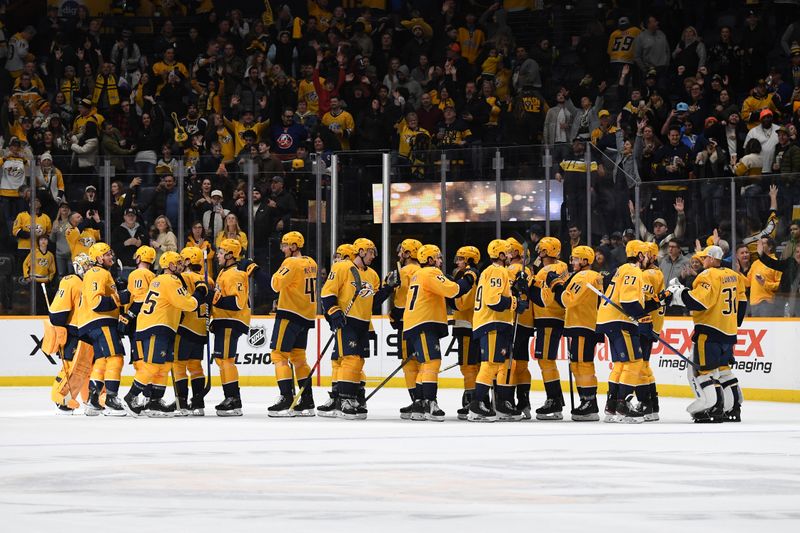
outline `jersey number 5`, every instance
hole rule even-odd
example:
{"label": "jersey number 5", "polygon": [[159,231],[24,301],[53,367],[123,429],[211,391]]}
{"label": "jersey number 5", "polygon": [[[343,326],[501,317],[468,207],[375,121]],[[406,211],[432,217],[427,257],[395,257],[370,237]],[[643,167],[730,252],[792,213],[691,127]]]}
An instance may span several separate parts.
{"label": "jersey number 5", "polygon": [[141,312],[146,315],[152,314],[156,305],[156,300],[154,299],[160,295],[154,291],[149,291],[144,302],[143,303]]}

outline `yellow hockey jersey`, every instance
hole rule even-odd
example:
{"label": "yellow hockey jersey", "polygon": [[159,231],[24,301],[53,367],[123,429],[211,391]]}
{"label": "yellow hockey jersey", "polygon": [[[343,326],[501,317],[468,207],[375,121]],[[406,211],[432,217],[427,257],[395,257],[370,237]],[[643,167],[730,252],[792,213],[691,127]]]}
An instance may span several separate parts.
{"label": "yellow hockey jersey", "polygon": [[404,334],[414,333],[423,327],[429,327],[434,330],[442,337],[447,336],[447,317],[446,298],[453,298],[459,293],[459,285],[455,282],[448,280],[439,268],[427,266],[417,270],[410,281],[403,318],[404,328]]}
{"label": "yellow hockey jersey", "polygon": [[[477,289],[477,283],[467,293],[455,299],[455,308],[453,312],[454,328],[459,328],[472,329],[472,325],[474,313],[475,301],[475,296]],[[476,269],[468,266],[467,270],[471,270],[476,276],[476,280],[480,276]]]}
{"label": "yellow hockey jersey", "polygon": [[[197,309],[193,311],[187,311],[183,313],[180,324],[178,328],[178,334],[183,338],[198,343],[204,343],[208,335],[207,322],[209,315],[209,307],[207,303],[201,302]],[[205,278],[204,274],[192,271],[186,271],[181,274],[188,294],[193,294],[199,281],[205,283]],[[208,279],[208,290],[213,292],[213,280]]]}
{"label": "yellow hockey jersey", "polygon": [[391,312],[393,317],[397,320],[402,321],[406,305],[407,295],[412,278],[421,267],[418,262],[411,262],[403,266],[399,271],[399,275],[400,285],[396,287],[393,296],[393,308]]}
{"label": "yellow hockey jersey", "polygon": [[[782,273],[767,267],[764,263],[757,259],[751,266],[747,273],[747,280],[749,281],[750,293],[750,304],[755,305],[764,302],[773,302],[775,295],[779,288]],[[760,275],[764,282],[763,285],[757,280],[756,275]],[[770,256],[775,259],[774,255]]]}
{"label": "yellow hockey jersey", "polygon": [[633,26],[626,29],[618,29],[611,33],[608,43],[607,52],[612,63],[625,63],[632,64],[634,60],[635,49],[634,44],[636,38],[642,31],[637,27]]}
{"label": "yellow hockey jersey", "polygon": [[131,296],[129,305],[136,303],[142,304],[147,296],[150,284],[156,276],[151,270],[144,268],[137,268],[129,274],[127,286],[127,289]]}
{"label": "yellow hockey jersey", "polygon": [[168,334],[176,333],[181,320],[182,312],[195,312],[200,304],[188,291],[182,279],[173,273],[163,273],[152,280],[148,292],[137,319],[136,338],[140,340],[151,335]]}
{"label": "yellow hockey jersey", "polygon": [[50,321],[53,326],[67,327],[69,333],[76,336],[78,332],[78,323],[77,321],[83,288],[83,281],[78,275],[68,275],[61,279],[58,289],[52,299],[49,310]]}
{"label": "yellow hockey jersey", "polygon": [[[298,101],[305,101],[307,105],[307,110],[314,115],[318,114],[319,110],[319,101],[313,81],[301,79],[298,85]],[[324,84],[324,78],[320,77],[319,80],[320,84]]]}
{"label": "yellow hockey jersey", "polygon": [[[638,302],[644,308],[645,303],[643,274],[641,269],[636,264],[626,263],[618,268],[607,288],[605,294],[610,300],[621,306],[626,303]],[[603,325],[613,323],[626,329],[635,330],[637,326],[627,314],[621,312],[604,300],[600,305],[597,316],[597,325]]]}
{"label": "yellow hockey jersey", "polygon": [[339,114],[334,116],[331,112],[327,112],[322,118],[322,124],[330,129],[336,135],[340,142],[343,150],[350,150],[350,145],[349,136],[345,135],[346,131],[349,130],[351,136],[355,129],[355,123],[351,114],[347,111],[343,111]]}
{"label": "yellow hockey jersey", "polygon": [[565,279],[568,275],[568,267],[563,261],[556,261],[555,263],[543,267],[536,275],[532,284],[540,290],[541,298],[544,306],[538,305],[538,302],[532,302],[533,313],[537,321],[539,321],[544,325],[555,325],[560,326],[564,319],[565,315],[565,309],[556,302],[553,291],[547,286],[546,282],[547,274],[552,271],[559,275],[560,278]]}
{"label": "yellow hockey jersey", "polygon": [[[321,291],[321,298],[333,296],[337,298],[337,304],[344,312],[355,294],[356,284],[350,268],[354,266],[353,261],[341,261],[332,265],[330,273]],[[372,313],[373,295],[356,298],[347,316],[347,321],[356,320],[367,323],[371,321]],[[376,272],[368,266],[365,270],[359,269],[362,286],[371,290],[367,292],[376,292],[380,287],[380,280]]]}
{"label": "yellow hockey jersey", "polygon": [[236,120],[230,120],[224,117],[224,123],[227,128],[233,132],[234,148],[234,154],[239,154],[245,145],[243,135],[245,131],[253,131],[255,134],[258,142],[262,137],[262,133],[266,131],[269,125],[269,120],[262,122],[255,122],[248,126],[241,122]]}
{"label": "yellow hockey jersey", "polygon": [[594,333],[596,327],[599,297],[587,285],[591,285],[603,292],[603,276],[597,272],[590,270],[584,270],[574,274],[560,296],[559,300],[565,309],[564,330],[565,334],[586,335]]}
{"label": "yellow hockey jersey", "polygon": [[[534,324],[534,306],[531,305],[526,311],[517,316],[517,325],[529,328],[533,328]],[[509,277],[512,284],[523,267],[522,263],[512,263],[508,266],[509,272]],[[532,270],[528,267],[524,267],[527,276],[529,281],[529,286],[534,282],[534,276]]]}
{"label": "yellow hockey jersey", "polygon": [[[645,300],[656,300],[665,287],[663,272],[658,267],[651,267],[643,271],[643,289],[645,293]],[[659,333],[663,327],[664,322],[665,310],[665,306],[659,306],[659,308],[649,313],[653,321],[653,328],[656,333]]]}
{"label": "yellow hockey jersey", "polygon": [[[36,263],[33,272],[36,281],[41,282],[48,283],[52,281],[56,273],[56,265],[54,255],[49,251],[43,254],[37,249],[36,256]],[[25,278],[31,277],[31,255],[29,253],[23,263],[22,271]]]}
{"label": "yellow hockey jersey", "polygon": [[724,267],[705,269],[694,281],[692,289],[684,293],[683,302],[687,302],[686,294],[704,309],[691,311],[695,327],[695,334],[707,334],[712,339],[735,344],[738,327],[737,313],[740,304],[747,301],[743,277],[731,269]]}
{"label": "yellow hockey jersey", "polygon": [[251,311],[249,303],[249,281],[247,273],[238,269],[236,264],[223,269],[218,275],[216,281],[216,287],[222,297],[233,296],[236,309],[222,309],[215,304],[212,310],[213,322],[215,326],[226,327],[245,333],[249,330]]}
{"label": "yellow hockey jersey", "polygon": [[119,315],[119,298],[114,280],[110,272],[106,269],[99,266],[94,266],[85,273],[83,280],[83,287],[81,304],[79,310],[78,325],[81,335],[87,330],[107,326],[116,327]]}
{"label": "yellow hockey jersey", "polygon": [[94,244],[100,240],[100,233],[97,229],[87,228],[82,231],[77,228],[73,227],[66,230],[65,237],[70,248],[71,252],[71,259],[82,253],[88,253],[89,248]]}
{"label": "yellow hockey jersey", "polygon": [[503,266],[491,264],[481,274],[475,294],[475,302],[473,318],[473,337],[477,338],[488,331],[498,329],[504,326],[512,326],[514,311],[511,307],[501,311],[494,310],[490,306],[500,303],[503,298],[511,298],[511,283],[509,277],[509,270]]}
{"label": "yellow hockey jersey", "polygon": [[299,321],[309,327],[313,326],[316,313],[316,290],[317,264],[312,258],[305,256],[299,257],[289,257],[284,260],[280,267],[273,275],[271,281],[272,290],[279,293],[276,317]]}

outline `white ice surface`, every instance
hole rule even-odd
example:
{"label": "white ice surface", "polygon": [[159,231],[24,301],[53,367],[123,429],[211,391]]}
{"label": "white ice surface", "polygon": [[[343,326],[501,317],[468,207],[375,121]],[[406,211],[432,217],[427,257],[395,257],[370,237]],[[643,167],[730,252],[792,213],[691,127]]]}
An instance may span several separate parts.
{"label": "white ice surface", "polygon": [[[277,395],[274,388],[243,388],[244,418],[139,419],[53,415],[47,388],[0,388],[0,531],[97,531],[234,532],[280,530],[289,533],[354,531],[401,532],[479,531],[493,533],[581,531],[652,532],[800,531],[800,405],[746,402],[741,424],[693,425],[683,409],[689,400],[661,398],[663,421],[638,426],[564,421],[474,424],[454,419],[461,391],[441,390],[440,403],[449,416],[444,423],[400,421],[395,410],[408,401],[405,390],[384,388],[370,403],[370,420],[266,419],[265,408]],[[213,406],[220,398],[216,389],[206,404]],[[533,394],[533,405],[541,404],[542,394]],[[318,402],[325,393],[316,389]]]}

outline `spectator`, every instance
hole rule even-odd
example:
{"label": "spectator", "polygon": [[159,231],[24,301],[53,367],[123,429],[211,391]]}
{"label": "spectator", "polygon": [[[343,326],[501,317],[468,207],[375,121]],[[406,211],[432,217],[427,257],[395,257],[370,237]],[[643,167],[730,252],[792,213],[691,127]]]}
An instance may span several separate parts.
{"label": "spectator", "polygon": [[[41,203],[37,197],[34,199],[35,211],[35,217],[31,216],[30,211],[26,210],[20,212],[15,218],[12,231],[13,236],[17,239],[17,245],[19,264],[21,264],[26,254],[31,248],[31,239],[37,239],[41,236],[48,237],[52,229],[52,222],[49,216],[41,212]],[[27,185],[21,188],[20,194],[27,209],[31,201],[30,189]],[[32,218],[34,219],[32,228]]]}
{"label": "spectator", "polygon": [[50,241],[54,244],[56,265],[59,278],[67,275],[71,270],[71,250],[65,234],[68,229],[72,227],[69,221],[71,211],[68,203],[64,202],[59,205],[56,217],[53,221],[53,227],[50,236]]}
{"label": "spectator", "polygon": [[741,112],[741,118],[746,121],[748,130],[752,130],[761,124],[763,127],[764,117],[770,116],[770,126],[772,122],[773,113],[778,113],[778,109],[773,99],[773,94],[767,92],[767,82],[763,79],[759,79],[750,96],[745,99],[742,105]]}
{"label": "spectator", "polygon": [[138,212],[132,208],[127,208],[124,213],[123,222],[112,230],[111,245],[117,258],[121,261],[124,267],[135,268],[136,264],[133,255],[137,249],[148,241],[147,231],[138,223]]}
{"label": "spectator", "polygon": [[[223,229],[216,234],[215,245],[218,249],[224,239],[234,239],[240,242],[242,246],[242,249],[246,251],[248,248],[248,239],[246,233],[240,229],[237,215],[231,212],[227,214],[224,220],[224,224]],[[237,200],[237,207],[245,207],[246,203],[243,197],[239,200]]]}
{"label": "spectator", "polygon": [[745,277],[748,290],[749,292],[749,281],[748,274],[751,267],[751,254],[747,245],[743,243],[739,243],[736,248],[735,253],[737,267],[737,271],[743,276]]}
{"label": "spectator", "polygon": [[651,15],[647,18],[645,31],[642,31],[636,38],[634,43],[635,55],[635,61],[640,71],[642,76],[646,76],[651,69],[655,69],[658,80],[658,85],[663,86],[665,77],[670,61],[670,49],[666,36],[659,28],[659,21],[656,17]]}
{"label": "spectator", "polygon": [[180,208],[179,201],[179,191],[175,177],[170,174],[166,174],[161,180],[155,190],[151,201],[148,205],[146,211],[150,212],[149,220],[160,214],[166,216],[170,222],[170,226],[177,226]]}
{"label": "spectator", "polygon": [[795,251],[800,245],[800,220],[796,219],[792,221],[789,229],[790,233],[790,237],[788,241],[783,244],[783,249],[781,259],[788,259],[794,256]]}
{"label": "spectator", "polygon": [[103,123],[103,137],[101,143],[101,147],[103,155],[110,156],[111,164],[117,174],[124,175],[127,167],[125,158],[135,153],[136,151],[135,147],[131,148],[126,148],[122,145],[127,143],[119,131],[115,128],[113,123],[110,120]]}
{"label": "spectator", "polygon": [[773,112],[768,109],[764,109],[759,113],[760,123],[758,126],[751,128],[746,137],[745,144],[751,139],[757,139],[761,145],[762,173],[770,173],[772,169],[772,165],[776,147],[779,141],[779,135],[777,134],[778,126],[773,123]]}
{"label": "spectator", "polygon": [[166,216],[162,215],[156,218],[153,226],[150,231],[150,246],[156,250],[156,258],[153,264],[158,264],[160,258],[163,253],[169,251],[178,251],[177,244],[177,240],[169,220]]}
{"label": "spectator", "polygon": [[341,101],[338,97],[334,96],[330,98],[330,110],[323,115],[322,120],[322,125],[326,127],[336,136],[340,143],[343,150],[350,150],[350,138],[353,134],[355,130],[355,125],[354,120],[351,114],[341,108]]}
{"label": "spectator", "polygon": [[135,144],[137,150],[134,161],[136,175],[141,176],[148,187],[155,182],[155,171],[157,160],[157,152],[163,144],[163,116],[159,106],[155,105],[153,98],[149,96],[145,98],[152,104],[149,112],[144,110],[140,118],[140,123],[137,129]]}
{"label": "spectator", "polygon": [[562,249],[562,258],[565,262],[569,262],[572,255],[572,250],[578,246],[583,246],[587,243],[582,238],[582,233],[579,227],[576,223],[570,223],[568,226],[568,239]]}
{"label": "spectator", "polygon": [[[665,255],[659,257],[659,267],[662,272],[666,284],[670,283],[672,279],[677,278],[688,268],[691,268],[689,258],[682,253],[680,242],[675,238],[668,240],[667,251]],[[678,310],[667,308],[667,314],[683,314],[683,310]]]}
{"label": "spectator", "polygon": [[[556,180],[563,183],[563,190],[562,219],[570,224],[575,224],[583,231],[587,202],[586,191],[586,140],[579,138],[575,138],[572,144],[572,154],[560,161],[555,173]],[[605,168],[594,160],[594,156],[590,153],[589,169],[592,174],[592,183],[605,175]],[[579,217],[584,220],[579,221]]]}
{"label": "spectator", "polygon": [[60,170],[53,165],[53,156],[48,152],[44,152],[39,158],[40,165],[37,169],[36,183],[37,187],[36,196],[42,202],[43,210],[49,216],[53,217],[58,207],[64,200],[65,188],[63,176]]}
{"label": "spectator", "polygon": [[37,248],[35,258],[35,265],[32,272],[32,259],[30,251],[28,253],[22,265],[22,283],[29,283],[32,276],[37,284],[36,291],[36,300],[35,309],[30,311],[34,314],[44,314],[48,312],[47,304],[38,285],[42,285],[50,292],[51,284],[56,274],[56,264],[54,256],[48,249],[49,238],[44,235],[40,235],[37,239]]}
{"label": "spectator", "polygon": [[603,94],[605,87],[605,82],[602,82],[599,93],[595,100],[593,105],[589,96],[582,96],[580,100],[580,108],[574,113],[574,117],[569,134],[571,139],[579,138],[586,140],[590,139],[591,132],[599,127],[599,113],[603,106],[604,102],[604,98]]}
{"label": "spectator", "polygon": [[420,127],[428,132],[432,132],[436,131],[438,124],[444,120],[443,112],[439,107],[433,105],[430,93],[426,92],[420,96],[420,106],[416,111]]}
{"label": "spectator", "polygon": [[220,190],[215,190],[211,192],[211,201],[210,208],[203,212],[202,217],[202,221],[204,229],[207,235],[216,235],[223,227],[224,218],[230,211],[222,206],[223,194]]}
{"label": "spectator", "polygon": [[272,146],[276,156],[282,161],[290,160],[294,155],[298,147],[308,139],[308,131],[304,126],[295,122],[295,110],[286,107],[281,114],[281,124],[274,124],[271,131]]}
{"label": "spectator", "polygon": [[[760,317],[778,316],[778,310],[775,306],[775,295],[780,285],[781,273],[767,266],[758,258],[752,265],[747,274],[750,290],[749,308],[751,316]],[[763,238],[759,244],[759,255],[766,255],[773,259],[777,260],[774,254],[775,242],[772,238]]]}
{"label": "spectator", "polygon": [[763,245],[763,241],[759,239],[757,247],[758,258],[765,266],[782,273],[778,291],[782,298],[780,302],[784,304],[783,316],[795,317],[800,316],[800,306],[798,296],[800,289],[800,247],[796,248],[794,254],[791,258],[780,260],[775,259],[764,253]]}
{"label": "spectator", "polygon": [[[653,223],[653,229],[652,233],[648,232],[640,219],[638,230],[641,241],[654,242],[659,245],[659,259],[669,252],[669,243],[684,238],[686,231],[686,217],[683,198],[677,197],[673,205],[676,213],[676,222],[674,232],[669,233],[669,227],[664,218],[656,218]],[[631,200],[629,207],[632,222],[635,223],[635,206]]]}
{"label": "spectator", "polygon": [[212,244],[206,237],[206,232],[201,221],[196,221],[191,224],[190,232],[186,240],[186,246],[192,246],[197,247],[204,251],[206,255],[206,264],[204,268],[209,272],[209,278],[213,279],[214,265],[213,259],[214,255],[214,249]]}
{"label": "spectator", "polygon": [[681,38],[672,53],[673,63],[684,68],[684,72],[690,76],[694,76],[700,69],[706,66],[707,53],[705,45],[699,37],[696,29],[692,26],[688,26],[683,31]]}
{"label": "spectator", "polygon": [[281,176],[274,176],[271,181],[271,193],[267,204],[270,210],[270,218],[272,226],[270,229],[272,233],[290,231],[290,221],[291,217],[297,209],[294,197],[288,191],[284,189],[284,178]]}

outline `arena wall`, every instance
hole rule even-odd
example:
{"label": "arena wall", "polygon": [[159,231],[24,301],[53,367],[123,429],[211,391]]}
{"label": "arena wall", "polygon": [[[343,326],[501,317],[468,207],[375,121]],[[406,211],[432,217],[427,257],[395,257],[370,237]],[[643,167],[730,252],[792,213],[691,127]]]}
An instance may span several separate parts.
{"label": "arena wall", "polygon": [[[746,398],[756,400],[800,402],[800,319],[747,319],[739,330],[735,353],[736,365],[734,370],[743,387]],[[45,356],[39,348],[43,332],[43,317],[4,317],[0,322],[0,340],[3,346],[0,358],[0,386],[49,386],[61,365],[58,358]],[[269,345],[274,318],[258,316],[253,319],[249,335],[240,339],[237,360],[243,386],[275,385],[274,369],[271,363]],[[385,317],[372,319],[378,340],[371,342],[372,354],[365,366],[369,386],[374,386],[399,365],[397,335]],[[686,377],[686,363],[659,344],[653,350],[652,365],[661,395],[691,397]],[[666,320],[661,336],[685,355],[691,354],[692,321],[688,318],[671,318]],[[309,334],[307,353],[311,365],[331,336],[326,321],[320,318]],[[596,352],[596,366],[601,392],[605,392],[605,386],[611,365],[608,345],[598,345]],[[315,384],[326,386],[330,383],[330,346],[315,377]],[[452,338],[448,337],[441,343],[444,356],[443,368],[456,363],[456,348]],[[444,373],[440,381],[441,386],[456,388],[462,386],[458,367]],[[568,391],[566,343],[562,340],[558,363],[564,389]],[[536,381],[538,371],[532,362],[533,390],[543,390],[541,381]],[[399,373],[388,385],[397,387],[405,386]],[[129,384],[133,373],[128,366],[124,372],[123,384]],[[218,383],[217,373],[214,369],[214,383]]]}

